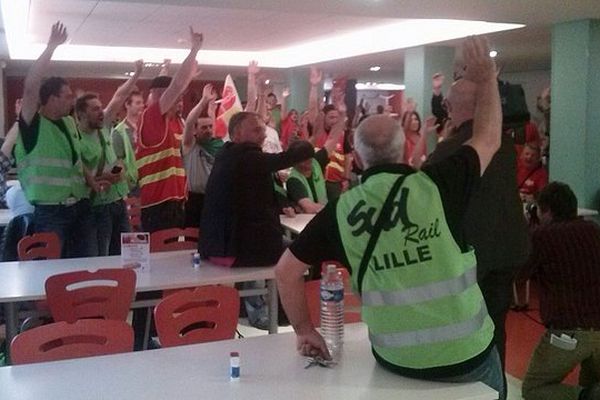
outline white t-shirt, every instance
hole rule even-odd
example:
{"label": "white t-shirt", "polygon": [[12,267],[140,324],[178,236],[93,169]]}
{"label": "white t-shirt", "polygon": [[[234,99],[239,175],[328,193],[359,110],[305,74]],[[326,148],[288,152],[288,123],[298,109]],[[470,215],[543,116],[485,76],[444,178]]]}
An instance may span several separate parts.
{"label": "white t-shirt", "polygon": [[283,152],[283,149],[277,131],[271,127],[267,125],[266,128],[266,138],[263,143],[262,150],[266,153],[275,154]]}

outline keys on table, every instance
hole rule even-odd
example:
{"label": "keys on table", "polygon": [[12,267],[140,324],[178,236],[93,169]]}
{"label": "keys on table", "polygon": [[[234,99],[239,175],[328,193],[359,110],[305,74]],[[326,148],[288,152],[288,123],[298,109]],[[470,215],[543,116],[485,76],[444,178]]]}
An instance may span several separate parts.
{"label": "keys on table", "polygon": [[336,365],[336,362],[332,360],[326,360],[321,357],[308,357],[307,359],[307,363],[305,367],[305,369],[307,369],[317,365],[321,367],[327,368],[331,368]]}

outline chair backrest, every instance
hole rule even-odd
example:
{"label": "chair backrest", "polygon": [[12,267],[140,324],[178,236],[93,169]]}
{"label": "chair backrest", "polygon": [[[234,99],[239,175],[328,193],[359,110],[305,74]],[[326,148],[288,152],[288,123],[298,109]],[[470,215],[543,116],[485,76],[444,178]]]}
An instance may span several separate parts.
{"label": "chair backrest", "polygon": [[126,320],[135,291],[136,275],[132,269],[101,269],[95,272],[83,271],[77,271],[50,276],[45,283],[47,302],[54,320],[70,322],[85,318],[99,318],[117,320]]}
{"label": "chair backrest", "polygon": [[125,199],[126,208],[129,222],[133,231],[141,231],[142,227],[141,226],[141,201],[139,197],[132,196]]}
{"label": "chair backrest", "polygon": [[11,344],[11,357],[13,364],[24,364],[110,354],[129,352],[133,350],[133,329],[125,321],[103,320],[92,320],[79,320],[72,324],[65,322],[58,322],[41,326],[22,332],[14,338]]}
{"label": "chair backrest", "polygon": [[18,252],[19,260],[23,261],[30,260],[59,259],[61,256],[61,247],[60,240],[56,233],[52,232],[43,232],[23,237],[18,243]]}
{"label": "chair backrest", "polygon": [[188,344],[230,339],[234,337],[238,321],[240,302],[239,294],[236,289],[225,286],[202,286],[193,290],[180,290],[163,299],[155,308],[154,313],[156,326],[162,348]]}
{"label": "chair backrest", "polygon": [[174,228],[152,232],[150,236],[150,251],[153,252],[176,251],[181,250],[195,250],[197,247],[199,236],[199,228],[186,228],[184,229]]}
{"label": "chair backrest", "polygon": [[1,255],[1,261],[16,261],[19,259],[18,254],[18,242],[24,237],[33,233],[33,214],[23,214],[15,217],[10,220],[3,233],[0,253]]}
{"label": "chair backrest", "polygon": [[[352,292],[351,285],[350,276],[346,268],[336,262],[323,262],[323,268],[329,264],[333,264],[337,265],[338,270],[341,271],[344,282],[344,323],[349,323],[360,322],[361,320],[360,310],[361,304],[360,298]],[[313,280],[305,282],[305,296],[307,303],[311,320],[311,321],[315,327],[320,326],[320,280]]]}

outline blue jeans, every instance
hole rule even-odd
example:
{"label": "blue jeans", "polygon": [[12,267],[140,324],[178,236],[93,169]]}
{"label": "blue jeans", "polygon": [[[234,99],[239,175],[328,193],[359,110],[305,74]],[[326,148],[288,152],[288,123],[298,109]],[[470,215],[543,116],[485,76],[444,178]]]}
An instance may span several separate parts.
{"label": "blue jeans", "polygon": [[96,256],[96,248],[94,230],[94,222],[89,199],[83,199],[70,206],[62,205],[35,205],[34,217],[35,232],[55,232],[59,237],[61,244],[61,252],[63,258],[83,257],[91,257]]}
{"label": "blue jeans", "polygon": [[124,200],[119,200],[109,204],[94,206],[92,210],[95,222],[95,230],[98,256],[115,255],[120,255],[121,251],[120,243],[120,234],[131,230],[127,214],[126,206]]}
{"label": "blue jeans", "polygon": [[[260,329],[268,329],[269,315],[268,310],[268,306],[265,301],[264,296],[258,295],[253,296],[248,296],[243,298],[244,303],[248,319],[249,324]],[[261,281],[251,281],[242,283],[242,289],[248,290],[265,288],[265,280]]]}
{"label": "blue jeans", "polygon": [[478,367],[466,374],[448,378],[436,379],[437,381],[446,382],[461,383],[476,382],[478,381],[483,383],[500,393],[498,398],[502,400],[506,398],[506,390],[504,387],[504,381],[500,358],[495,346],[489,353],[484,361]]}

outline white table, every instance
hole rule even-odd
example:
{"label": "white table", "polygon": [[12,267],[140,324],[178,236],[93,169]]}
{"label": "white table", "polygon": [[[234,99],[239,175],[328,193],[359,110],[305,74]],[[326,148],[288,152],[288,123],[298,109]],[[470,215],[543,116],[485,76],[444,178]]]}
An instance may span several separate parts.
{"label": "white table", "polygon": [[[459,384],[439,383],[404,378],[387,371],[377,365],[371,353],[364,324],[346,325],[344,350],[341,363],[333,369],[317,367],[304,369],[305,359],[296,353],[294,333],[290,333],[148,351],[64,361],[0,368],[0,400],[30,400],[45,399],[52,400],[107,399],[116,400],[145,399],[149,400],[168,399],[188,400],[209,399],[273,400],[288,399],[330,399],[359,400],[399,399],[408,400],[441,399],[448,400],[458,399],[483,400],[496,398],[496,392],[482,383]],[[238,382],[229,382],[229,355],[230,351],[240,351],[241,377]]]}
{"label": "white table", "polygon": [[[203,285],[220,284],[229,284],[260,280],[266,280],[269,301],[270,333],[277,333],[277,313],[278,301],[273,267],[233,268],[219,267],[203,261],[199,269],[193,269],[191,262],[191,251],[151,253],[151,269],[146,272],[137,269],[136,292],[140,292],[184,288]],[[7,344],[16,335],[18,322],[17,305],[21,302],[45,299],[44,283],[49,276],[61,273],[82,270],[92,271],[103,268],[121,268],[121,256],[108,256],[104,257],[76,258],[70,259],[0,263],[0,303],[3,303],[6,321]],[[257,291],[248,291],[245,295],[255,295]],[[147,301],[139,304],[147,307]]]}
{"label": "white table", "polygon": [[8,209],[0,209],[0,227],[6,227],[12,218],[12,212]]}
{"label": "white table", "polygon": [[282,226],[288,235],[289,237],[292,234],[299,234],[314,217],[317,214],[296,214],[296,217],[288,217],[284,215],[280,215],[280,222]]}

